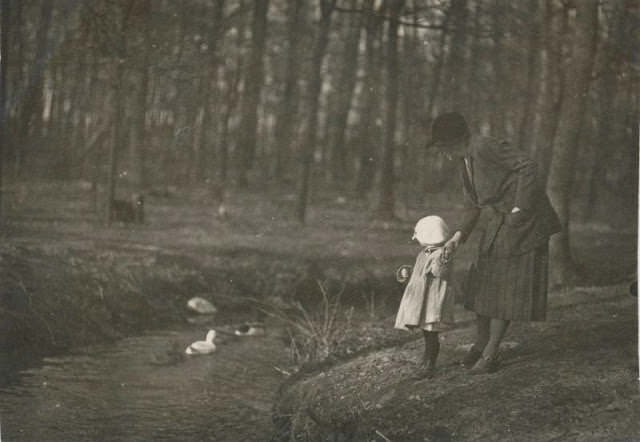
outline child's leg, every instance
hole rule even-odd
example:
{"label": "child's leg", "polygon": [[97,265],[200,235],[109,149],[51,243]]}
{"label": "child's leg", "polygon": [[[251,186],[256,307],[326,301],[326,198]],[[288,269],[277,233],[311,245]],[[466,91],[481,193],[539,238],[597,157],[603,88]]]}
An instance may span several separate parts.
{"label": "child's leg", "polygon": [[425,351],[423,359],[423,365],[435,368],[436,363],[439,353],[440,347],[439,336],[438,332],[423,330],[423,334],[425,343]]}
{"label": "child's leg", "polygon": [[486,358],[492,358],[496,356],[498,352],[500,343],[503,338],[511,321],[493,318],[490,321],[490,335],[489,340],[486,346],[483,351],[483,356]]}
{"label": "child's leg", "polygon": [[423,330],[423,334],[425,345],[425,350],[422,363],[413,378],[415,379],[431,378],[435,373],[435,366],[440,348],[439,337],[438,332]]}

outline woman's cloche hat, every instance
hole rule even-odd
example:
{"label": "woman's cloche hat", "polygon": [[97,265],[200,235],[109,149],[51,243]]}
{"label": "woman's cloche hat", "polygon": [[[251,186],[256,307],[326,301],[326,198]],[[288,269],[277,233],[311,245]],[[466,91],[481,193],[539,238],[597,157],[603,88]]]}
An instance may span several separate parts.
{"label": "woman's cloche hat", "polygon": [[414,234],[412,238],[417,240],[421,245],[440,245],[449,239],[449,229],[445,221],[440,216],[427,216],[420,219],[417,223],[414,229]]}
{"label": "woman's cloche hat", "polygon": [[433,122],[431,132],[431,138],[427,144],[427,148],[435,145],[448,144],[469,137],[469,128],[465,119],[459,112],[448,112],[437,116]]}

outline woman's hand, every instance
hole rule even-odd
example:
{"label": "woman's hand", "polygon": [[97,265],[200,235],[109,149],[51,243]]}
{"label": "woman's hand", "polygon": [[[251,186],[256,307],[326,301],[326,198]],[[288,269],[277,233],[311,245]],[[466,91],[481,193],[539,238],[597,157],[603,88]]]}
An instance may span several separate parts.
{"label": "woman's hand", "polygon": [[514,207],[510,213],[505,216],[505,220],[508,225],[514,226],[518,226],[523,224],[529,218],[529,214],[525,211],[524,211],[517,207]]}
{"label": "woman's hand", "polygon": [[460,243],[462,235],[460,231],[458,231],[444,244],[443,257],[445,262],[452,258],[454,254]]}

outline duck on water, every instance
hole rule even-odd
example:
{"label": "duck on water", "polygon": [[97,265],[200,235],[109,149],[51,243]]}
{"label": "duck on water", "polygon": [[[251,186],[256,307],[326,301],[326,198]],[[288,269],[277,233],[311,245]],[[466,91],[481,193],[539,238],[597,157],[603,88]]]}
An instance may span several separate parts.
{"label": "duck on water", "polygon": [[216,331],[212,329],[208,331],[208,332],[204,341],[196,341],[191,344],[186,348],[185,353],[189,355],[208,354],[212,353],[216,350],[216,346],[214,342],[213,342],[216,336]]}

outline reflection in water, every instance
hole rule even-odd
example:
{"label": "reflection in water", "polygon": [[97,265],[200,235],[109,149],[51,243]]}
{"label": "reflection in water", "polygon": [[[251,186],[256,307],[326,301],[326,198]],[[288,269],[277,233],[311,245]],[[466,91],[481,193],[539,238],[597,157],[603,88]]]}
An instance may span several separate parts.
{"label": "reflection in water", "polygon": [[204,440],[227,441],[267,441],[271,430],[270,411],[275,392],[283,377],[274,367],[286,363],[286,351],[276,336],[233,338],[223,335],[217,352],[211,355],[182,358],[182,353],[187,344],[201,337],[201,329],[129,338],[110,346],[92,347],[69,356],[45,359],[40,367],[20,371],[16,378],[0,387],[0,416],[4,441],[196,441]]}

